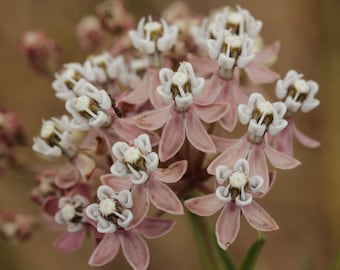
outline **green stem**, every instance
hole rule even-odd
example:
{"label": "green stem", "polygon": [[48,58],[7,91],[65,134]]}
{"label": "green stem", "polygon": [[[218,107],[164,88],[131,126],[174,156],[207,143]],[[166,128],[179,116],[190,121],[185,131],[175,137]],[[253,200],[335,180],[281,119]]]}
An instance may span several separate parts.
{"label": "green stem", "polygon": [[260,233],[258,234],[258,238],[256,241],[249,249],[246,256],[241,265],[240,270],[250,270],[254,269],[255,266],[258,258],[265,243],[266,239],[264,235],[265,234]]}
{"label": "green stem", "polygon": [[224,251],[217,245],[215,237],[210,225],[205,219],[196,215],[192,213],[188,212],[189,219],[190,219],[193,230],[193,234],[195,238],[196,245],[198,253],[202,263],[202,269],[207,270],[235,270],[234,264],[225,251]]}

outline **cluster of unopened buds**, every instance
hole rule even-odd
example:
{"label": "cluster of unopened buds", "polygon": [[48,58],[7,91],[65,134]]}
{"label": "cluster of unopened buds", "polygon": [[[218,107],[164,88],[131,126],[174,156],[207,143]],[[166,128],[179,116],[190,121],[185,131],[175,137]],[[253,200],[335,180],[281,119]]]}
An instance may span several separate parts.
{"label": "cluster of unopened buds", "polygon": [[[91,266],[107,265],[116,255],[120,247],[132,269],[146,269],[149,264],[149,250],[143,238],[161,237],[172,229],[176,222],[162,217],[164,213],[183,216],[184,208],[200,216],[210,216],[221,210],[216,222],[215,232],[218,245],[225,250],[235,240],[239,232],[241,212],[255,231],[270,231],[278,229],[277,223],[255,200],[267,195],[275,182],[276,172],[269,169],[268,160],[275,169],[293,169],[301,163],[292,157],[294,138],[307,147],[316,147],[320,144],[303,134],[296,126],[293,116],[300,111],[306,113],[318,106],[319,102],[315,97],[319,87],[316,82],[304,79],[302,75],[292,69],[282,78],[269,68],[276,60],[280,45],[277,41],[266,47],[260,34],[263,24],[242,7],[223,7],[205,18],[178,4],[173,5],[166,10],[162,19],[156,21],[150,16],[141,18],[136,27],[120,2],[114,2],[118,7],[110,18],[96,17],[83,21],[77,29],[80,38],[86,39],[85,49],[99,48],[101,33],[107,31],[117,35],[113,46],[98,54],[92,54],[82,63],[67,63],[56,74],[52,84],[56,97],[64,101],[68,115],[43,121],[40,133],[34,140],[33,149],[44,157],[64,160],[64,165],[57,169],[45,169],[37,175],[36,184],[31,194],[32,199],[65,230],[53,243],[56,247],[67,252],[78,250],[86,236],[92,235],[96,246],[89,260]],[[229,138],[238,121],[249,128],[241,138]],[[276,82],[276,86],[271,93],[261,90],[261,84]],[[273,102],[267,97],[275,93],[277,101]]]}

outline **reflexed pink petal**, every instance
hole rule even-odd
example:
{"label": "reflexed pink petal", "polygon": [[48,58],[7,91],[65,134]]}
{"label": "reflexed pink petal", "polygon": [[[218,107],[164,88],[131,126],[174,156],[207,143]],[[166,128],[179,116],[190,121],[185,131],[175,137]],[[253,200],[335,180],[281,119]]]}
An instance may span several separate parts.
{"label": "reflexed pink petal", "polygon": [[172,163],[168,168],[159,168],[152,172],[152,176],[153,178],[161,181],[167,183],[174,183],[180,180],[186,171],[187,169],[188,162],[186,160],[183,160]]}
{"label": "reflexed pink petal", "polygon": [[172,229],[175,224],[175,221],[163,219],[161,218],[146,218],[134,229],[136,230],[144,236],[150,239],[161,237],[167,233]]}
{"label": "reflexed pink petal", "polygon": [[217,76],[219,75],[213,75],[210,79],[206,80],[205,83],[202,93],[199,95],[194,97],[194,103],[200,105],[209,105],[213,103],[214,103],[222,88],[222,84],[225,83]]}
{"label": "reflexed pink petal", "polygon": [[148,196],[148,192],[144,185],[138,185],[133,187],[132,191],[133,205],[131,209],[131,210],[133,214],[133,219],[131,223],[129,224],[129,228],[135,227],[136,226],[142,222],[149,210],[149,205],[150,207]]}
{"label": "reflexed pink petal", "polygon": [[248,84],[243,85],[235,84],[232,86],[232,90],[235,101],[235,107],[239,106],[237,105],[240,104],[247,104],[251,93],[258,92],[259,89],[263,90],[257,86],[249,81],[248,80]]}
{"label": "reflexed pink petal", "polygon": [[119,234],[116,232],[114,233],[109,233],[104,236],[92,254],[89,260],[89,265],[92,266],[100,266],[104,265],[108,263],[115,258],[119,250],[120,244],[119,238],[117,234]]}
{"label": "reflexed pink petal", "polygon": [[185,139],[185,130],[184,125],[183,114],[181,113],[174,112],[168,122],[163,129],[161,138],[159,146],[159,159],[163,162],[169,159],[175,155],[179,151],[183,144]]}
{"label": "reflexed pink petal", "polygon": [[271,64],[277,58],[279,50],[280,50],[280,43],[281,42],[277,41],[262,49],[261,51],[257,53],[254,59],[254,61],[259,63],[266,64]]}
{"label": "reflexed pink petal", "polygon": [[267,144],[265,144],[264,149],[264,151],[266,155],[271,163],[275,168],[284,169],[292,169],[301,164],[300,162],[292,157],[291,157],[276,150]]}
{"label": "reflexed pink petal", "polygon": [[258,204],[253,200],[249,205],[242,207],[241,208],[242,212],[250,225],[257,230],[262,231],[269,231],[276,230],[280,227],[277,224],[269,214]]}
{"label": "reflexed pink petal", "polygon": [[233,243],[237,236],[239,231],[240,225],[240,208],[235,205],[235,204],[231,202],[227,204],[226,204],[218,218],[216,224],[216,229],[215,231],[218,243],[221,248],[225,250],[229,247],[229,245]]}
{"label": "reflexed pink petal", "polygon": [[73,163],[84,177],[89,178],[94,171],[96,167],[96,165],[92,158],[85,154],[78,154],[72,161]]}
{"label": "reflexed pink petal", "polygon": [[235,128],[237,124],[238,120],[237,114],[237,110],[236,105],[232,104],[229,108],[229,109],[226,115],[221,118],[219,122],[222,127],[229,132],[232,132]]}
{"label": "reflexed pink petal", "polygon": [[294,124],[294,134],[297,140],[302,144],[307,147],[311,148],[315,148],[320,146],[320,143],[317,141],[311,138],[310,138],[301,132]]}
{"label": "reflexed pink petal", "polygon": [[239,139],[235,139],[225,138],[213,135],[210,135],[218,151],[222,152],[229,148],[233,145],[239,141]]}
{"label": "reflexed pink petal", "polygon": [[171,189],[166,185],[161,182],[157,181],[158,180],[149,179],[149,181],[147,184],[149,192],[150,199],[153,204],[159,209],[169,213],[171,214],[180,215],[184,213],[182,204],[172,189]]}
{"label": "reflexed pink petal", "polygon": [[185,124],[186,134],[188,139],[193,146],[197,149],[203,152],[210,153],[214,153],[216,152],[216,148],[213,142],[196,113],[191,109],[186,113]]}
{"label": "reflexed pink petal", "polygon": [[144,76],[142,80],[137,84],[133,85],[136,86],[132,92],[128,95],[122,98],[121,101],[131,104],[136,105],[141,104],[147,101],[149,97],[148,94],[148,84],[149,80],[147,76]]}
{"label": "reflexed pink petal", "polygon": [[72,187],[76,184],[82,180],[81,177],[79,170],[75,167],[73,166],[69,166],[64,169],[65,170],[60,170],[58,174],[55,178],[55,183],[59,188],[63,189],[67,189]]}
{"label": "reflexed pink petal", "polygon": [[105,174],[107,175],[102,175],[100,178],[102,183],[111,187],[115,192],[119,192],[125,189],[131,189],[132,185],[131,181],[127,178],[123,179],[115,176],[111,174]]}
{"label": "reflexed pink petal", "polygon": [[113,129],[114,128],[116,133],[123,139],[129,142],[129,143],[133,143],[135,138],[144,133],[148,135],[149,135],[150,139],[152,145],[157,145],[159,141],[159,137],[154,133],[149,131],[145,131],[128,122],[123,120],[124,119],[116,119],[113,125]]}
{"label": "reflexed pink petal", "polygon": [[148,247],[145,242],[138,234],[133,231],[125,231],[120,235],[120,239],[124,255],[131,267],[135,270],[146,270],[149,264],[149,251]]}
{"label": "reflexed pink petal", "polygon": [[264,182],[260,190],[263,193],[267,193],[269,186],[269,174],[268,167],[264,150],[262,145],[252,145],[248,155],[249,169],[249,176],[255,176],[257,175],[262,177],[264,181]]}
{"label": "reflexed pink petal", "polygon": [[47,198],[43,205],[43,208],[44,212],[52,217],[59,211],[58,202],[59,202],[59,198],[57,197],[50,197],[48,198]]}
{"label": "reflexed pink petal", "polygon": [[146,88],[149,93],[149,96],[151,104],[156,108],[163,106],[163,101],[161,97],[158,93],[156,89],[160,85],[159,74],[159,70],[157,69],[152,69],[150,68],[144,76],[148,76],[148,83],[147,88]]}
{"label": "reflexed pink petal", "polygon": [[89,203],[90,202],[92,198],[91,189],[90,185],[89,185],[85,183],[78,183],[68,194],[68,196],[80,195],[88,199]]}
{"label": "reflexed pink petal", "polygon": [[220,200],[216,197],[215,193],[205,195],[189,199],[184,202],[185,205],[188,210],[198,215],[203,216],[210,216],[217,212],[220,209],[226,204]]}
{"label": "reflexed pink petal", "polygon": [[193,65],[191,66],[196,67],[196,71],[195,71],[198,76],[202,76],[204,77],[217,71],[219,66],[217,62],[218,61],[207,59],[209,58],[204,58],[198,57],[192,54],[188,54],[188,61]]}
{"label": "reflexed pink petal", "polygon": [[273,147],[280,152],[284,153],[287,155],[292,156],[293,154],[293,132],[292,127],[293,126],[289,125],[287,127],[283,129],[280,133],[275,136],[273,142]]}
{"label": "reflexed pink petal", "polygon": [[137,126],[143,129],[148,130],[155,130],[160,128],[168,122],[171,116],[171,111],[173,110],[173,106],[173,102],[167,106],[163,107],[150,111],[145,112],[134,117],[135,123]]}
{"label": "reflexed pink petal", "polygon": [[247,139],[246,138],[242,138],[240,139],[239,139],[237,143],[236,143],[226,150],[214,160],[211,162],[207,169],[208,173],[214,175],[217,167],[219,165],[223,165],[228,167],[231,168],[233,167],[235,162],[240,159],[245,157],[249,151],[250,145]]}
{"label": "reflexed pink petal", "polygon": [[65,252],[73,252],[80,248],[81,245],[86,234],[86,229],[85,231],[84,229],[77,232],[65,232],[58,237],[53,243],[54,247],[59,249]]}
{"label": "reflexed pink petal", "polygon": [[200,119],[207,123],[212,123],[217,121],[226,114],[229,108],[228,104],[215,103],[210,105],[204,106],[202,106],[194,104],[193,107],[195,112],[196,112]]}
{"label": "reflexed pink petal", "polygon": [[266,67],[266,66],[254,62],[249,64],[248,64],[245,69],[246,72],[249,78],[252,82],[260,84],[264,84],[273,82],[279,78],[279,75],[275,72]]}

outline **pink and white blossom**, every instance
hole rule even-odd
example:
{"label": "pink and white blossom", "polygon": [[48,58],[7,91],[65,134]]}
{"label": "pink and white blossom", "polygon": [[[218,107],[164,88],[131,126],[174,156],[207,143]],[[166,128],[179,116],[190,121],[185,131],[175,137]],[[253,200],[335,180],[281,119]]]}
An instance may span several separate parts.
{"label": "pink and white blossom", "polygon": [[182,62],[178,70],[174,72],[168,69],[161,69],[159,76],[162,84],[157,89],[165,105],[155,110],[143,113],[135,117],[135,124],[139,127],[148,130],[155,130],[164,126],[159,147],[159,157],[161,161],[165,161],[171,158],[179,151],[183,144],[186,137],[195,148],[203,152],[212,153],[216,151],[215,145],[213,143],[201,120],[208,123],[212,123],[219,120],[223,115],[227,113],[228,105],[221,103],[217,103],[204,106],[198,104],[204,81],[202,78],[196,78],[191,64],[187,62]]}
{"label": "pink and white blossom", "polygon": [[80,130],[88,130],[92,127],[106,127],[111,124],[112,118],[108,111],[112,108],[112,103],[111,99],[105,90],[99,90],[93,85],[87,82],[85,82],[83,86],[76,91],[78,96],[67,100],[65,106],[68,112],[72,114],[73,118],[71,122],[72,128]]}
{"label": "pink and white blossom", "polygon": [[138,24],[137,30],[130,30],[129,35],[131,39],[133,46],[142,52],[146,54],[153,54],[158,52],[162,52],[170,50],[175,43],[177,38],[177,34],[178,30],[176,26],[169,26],[163,19],[161,22],[153,21],[150,15],[147,20],[147,22],[145,17],[140,20]]}
{"label": "pink and white blossom", "polygon": [[319,100],[315,98],[319,88],[318,84],[314,81],[310,80],[307,81],[303,79],[303,75],[298,73],[294,70],[290,70],[286,75],[284,79],[278,81],[276,85],[275,92],[276,96],[286,104],[287,108],[287,114],[289,115],[296,112],[300,110],[305,113],[310,111],[316,108],[320,104]]}
{"label": "pink and white blossom", "polygon": [[278,229],[278,225],[263,208],[252,199],[264,196],[259,192],[263,183],[263,178],[258,175],[252,175],[247,160],[241,158],[235,162],[233,169],[223,165],[217,167],[215,173],[218,186],[217,187],[215,193],[201,196],[184,201],[186,206],[193,213],[203,216],[209,216],[222,209],[218,217],[216,224],[215,232],[218,244],[223,249],[227,249],[234,241],[238,234],[240,226],[240,217],[242,212],[250,225],[257,230],[262,231],[270,231]]}
{"label": "pink and white blossom", "polygon": [[45,156],[54,158],[61,157],[63,154],[69,157],[75,156],[76,151],[76,147],[72,141],[71,136],[72,129],[71,125],[71,121],[68,116],[64,115],[60,119],[56,118],[52,118],[49,120],[43,120],[43,124],[40,132],[40,136],[33,139],[34,141],[33,150]]}

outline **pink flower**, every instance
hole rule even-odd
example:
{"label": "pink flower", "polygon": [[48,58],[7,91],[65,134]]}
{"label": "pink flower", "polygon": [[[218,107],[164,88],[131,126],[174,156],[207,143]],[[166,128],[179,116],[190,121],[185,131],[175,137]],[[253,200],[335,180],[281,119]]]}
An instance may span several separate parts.
{"label": "pink flower", "polygon": [[320,103],[320,101],[314,97],[318,91],[319,87],[316,82],[311,80],[307,81],[303,79],[303,74],[298,74],[295,70],[290,70],[286,75],[284,79],[277,82],[275,92],[277,97],[283,101],[287,107],[287,116],[291,116],[291,115],[301,109],[301,111],[305,113],[310,111],[317,107]]}
{"label": "pink flower", "polygon": [[236,239],[240,226],[240,216],[242,212],[250,225],[257,230],[262,231],[270,231],[278,229],[278,225],[263,208],[252,199],[265,195],[259,192],[263,182],[262,176],[254,175],[250,177],[251,173],[248,162],[244,159],[240,159],[234,163],[233,170],[223,165],[218,166],[215,172],[218,185],[215,193],[194,198],[185,201],[186,207],[193,213],[203,216],[210,216],[222,208],[222,210],[217,220],[215,232],[218,243],[221,248],[226,249]]}
{"label": "pink flower", "polygon": [[22,126],[17,115],[13,112],[6,109],[0,108],[0,144],[4,144],[11,147],[16,145],[19,144],[23,143],[24,139],[24,134]]}
{"label": "pink flower", "polygon": [[131,29],[134,23],[133,18],[128,13],[124,4],[125,1],[106,1],[96,6],[96,14],[105,30],[111,33],[116,34],[121,34],[125,31]]}
{"label": "pink flower", "polygon": [[78,38],[79,44],[82,48],[84,50],[88,52],[92,52],[96,50],[102,42],[104,37],[104,32],[102,28],[100,20],[97,17],[90,15],[81,19],[76,28],[76,33]]}
{"label": "pink flower", "polygon": [[161,19],[161,23],[152,20],[150,15],[147,22],[145,22],[146,18],[143,18],[139,21],[137,30],[130,30],[129,35],[133,44],[135,48],[146,54],[153,54],[159,51],[163,52],[170,50],[176,41],[177,35],[178,30],[176,26],[171,26],[169,27],[165,21]]}
{"label": "pink flower", "polygon": [[217,11],[211,19],[205,19],[199,27],[197,26],[192,28],[192,32],[193,38],[197,45],[201,50],[207,50],[207,46],[206,42],[210,37],[217,38],[221,32],[227,30],[231,33],[236,36],[243,36],[247,35],[252,38],[257,38],[262,28],[263,23],[259,20],[257,20],[251,15],[249,11],[239,6],[235,9],[228,6]]}
{"label": "pink flower", "polygon": [[149,209],[149,200],[159,209],[172,214],[183,214],[183,208],[181,203],[176,194],[164,183],[174,183],[180,180],[186,171],[187,167],[187,161],[179,161],[172,164],[167,168],[164,169],[158,168],[158,155],[151,151],[151,146],[150,141],[147,135],[143,134],[136,138],[134,146],[122,142],[118,142],[112,147],[112,151],[116,159],[117,159],[111,168],[111,174],[103,175],[101,179],[103,183],[109,186],[115,191],[119,191],[123,189],[132,189],[132,193],[134,200],[139,202],[138,214],[136,211],[134,215],[145,217]]}
{"label": "pink flower", "polygon": [[60,62],[61,51],[59,47],[55,42],[55,41],[47,37],[44,32],[40,31],[25,31],[20,38],[19,43],[19,47],[31,68],[39,72],[44,73],[50,73],[58,69]]}
{"label": "pink flower", "polygon": [[45,169],[42,171],[36,176],[35,185],[31,192],[30,197],[32,200],[40,205],[44,203],[49,197],[59,196],[62,194],[62,190],[57,186],[55,182],[57,178],[58,178],[60,173],[56,170],[50,169]]}
{"label": "pink flower", "polygon": [[35,221],[32,216],[20,213],[18,213],[13,210],[8,209],[0,210],[0,238],[15,244],[15,243],[27,240],[32,234],[34,225],[35,225]]}
{"label": "pink flower", "polygon": [[277,136],[273,140],[273,144],[274,148],[289,155],[293,155],[293,138],[295,137],[299,142],[307,147],[313,148],[318,147],[320,143],[303,134],[296,126],[294,119],[294,114],[300,110],[305,113],[310,111],[317,107],[320,103],[320,101],[314,97],[318,91],[319,87],[316,82],[311,80],[307,81],[303,79],[303,75],[291,69],[286,75],[284,79],[278,81],[275,90],[276,96],[282,100],[287,106],[287,111],[285,116],[288,121],[288,126]]}
{"label": "pink flower", "polygon": [[131,227],[131,223],[135,218],[134,211],[140,202],[134,202],[131,193],[127,190],[123,190],[117,193],[107,186],[100,186],[97,191],[97,195],[100,202],[99,204],[92,204],[87,207],[86,212],[87,216],[92,220],[97,223],[97,231],[105,234],[88,261],[91,266],[101,266],[106,264],[115,258],[121,245],[125,257],[133,269],[143,270],[147,268],[149,263],[149,251],[146,244],[139,234],[141,234],[148,238],[156,238],[162,236],[171,230],[174,225],[172,221],[155,218],[140,219],[138,222],[134,222],[135,226]]}
{"label": "pink flower", "polygon": [[136,116],[134,122],[137,126],[146,130],[155,130],[164,126],[161,137],[159,148],[159,157],[161,161],[165,161],[171,158],[179,151],[183,144],[186,137],[193,146],[200,151],[213,154],[216,150],[215,145],[204,127],[201,120],[208,123],[212,123],[217,121],[227,112],[228,108],[226,104],[221,103],[217,103],[205,106],[197,104],[200,95],[203,89],[204,79],[195,77],[193,69],[190,63],[186,62],[182,62],[176,73],[169,69],[162,69],[159,75],[162,84],[156,89],[166,105],[155,110],[146,112]]}
{"label": "pink flower", "polygon": [[64,197],[51,197],[47,199],[43,207],[46,214],[54,218],[57,223],[66,227],[66,231],[61,234],[53,243],[56,248],[68,253],[76,251],[81,245],[86,236],[87,232],[91,232],[94,240],[99,237],[99,235],[87,219],[85,215],[85,209],[86,207],[92,199],[90,186],[86,184],[79,184],[72,189],[66,192]]}
{"label": "pink flower", "polygon": [[242,104],[238,106],[239,117],[242,124],[249,123],[248,130],[248,134],[236,140],[227,140],[226,149],[219,149],[224,152],[214,160],[208,167],[208,172],[212,174],[214,173],[218,165],[225,164],[231,166],[239,159],[246,158],[250,164],[251,174],[259,175],[265,180],[261,191],[266,192],[269,187],[269,176],[266,156],[275,168],[286,169],[293,169],[301,163],[297,160],[276,150],[269,145],[266,133],[275,136],[287,126],[287,121],[283,119],[286,109],[285,105],[281,102],[271,103],[265,100],[262,95],[255,93],[250,96],[248,105]]}

